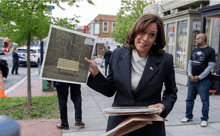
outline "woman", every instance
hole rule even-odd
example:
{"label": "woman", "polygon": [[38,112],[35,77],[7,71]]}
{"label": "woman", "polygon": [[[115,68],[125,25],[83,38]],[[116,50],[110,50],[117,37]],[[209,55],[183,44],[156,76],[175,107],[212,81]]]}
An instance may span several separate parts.
{"label": "woman", "polygon": [[[173,56],[170,54],[164,52],[163,49],[165,45],[165,39],[164,32],[163,23],[162,19],[158,16],[150,14],[143,14],[137,21],[129,33],[126,40],[124,44],[125,48],[116,48],[112,54],[109,66],[109,74],[106,79],[99,71],[96,63],[93,58],[92,60],[84,59],[91,65],[89,70],[91,74],[88,79],[88,86],[106,96],[110,97],[115,95],[114,101],[112,105],[113,107],[134,106],[149,106],[152,108],[161,108],[162,112],[157,114],[164,118],[169,114],[172,109],[177,98],[177,90],[175,80],[174,70],[173,65]],[[147,125],[144,127],[132,132],[126,135],[145,136],[166,136],[164,122],[153,122],[153,125]],[[108,131],[114,128],[129,116],[109,116],[107,130]],[[161,100],[161,93],[164,82],[165,84],[165,89]]]}

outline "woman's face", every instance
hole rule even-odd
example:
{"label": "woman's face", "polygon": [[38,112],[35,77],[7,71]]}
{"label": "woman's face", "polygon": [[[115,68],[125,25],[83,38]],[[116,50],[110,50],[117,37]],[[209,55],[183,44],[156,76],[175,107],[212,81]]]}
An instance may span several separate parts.
{"label": "woman's face", "polygon": [[135,46],[138,53],[140,57],[145,58],[147,57],[151,47],[156,41],[157,34],[158,30],[157,25],[156,23],[153,23],[149,24],[145,31],[145,32],[138,34],[136,38],[135,39]]}

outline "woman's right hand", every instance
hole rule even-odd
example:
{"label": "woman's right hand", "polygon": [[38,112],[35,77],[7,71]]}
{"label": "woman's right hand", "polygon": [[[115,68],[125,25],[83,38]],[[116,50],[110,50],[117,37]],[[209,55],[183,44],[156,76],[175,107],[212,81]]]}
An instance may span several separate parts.
{"label": "woman's right hand", "polygon": [[85,57],[85,61],[90,64],[89,71],[92,75],[94,78],[99,72],[98,68],[97,63],[94,59],[93,57],[92,60],[90,60]]}

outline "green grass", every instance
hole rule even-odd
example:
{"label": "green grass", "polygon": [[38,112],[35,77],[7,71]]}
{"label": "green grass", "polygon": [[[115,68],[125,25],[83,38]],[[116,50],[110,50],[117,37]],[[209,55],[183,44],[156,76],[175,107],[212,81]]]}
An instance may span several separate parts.
{"label": "green grass", "polygon": [[33,106],[29,107],[26,106],[27,101],[27,97],[12,97],[0,98],[0,115],[5,115],[13,118],[17,120],[21,120],[40,119],[44,119],[59,118],[59,107],[57,95],[52,95],[54,96],[33,96],[32,98],[32,102]]}

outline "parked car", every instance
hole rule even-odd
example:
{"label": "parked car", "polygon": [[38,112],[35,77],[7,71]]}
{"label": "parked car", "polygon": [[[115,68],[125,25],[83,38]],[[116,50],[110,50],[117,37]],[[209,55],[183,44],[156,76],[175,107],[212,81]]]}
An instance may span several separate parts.
{"label": "parked car", "polygon": [[0,41],[0,54],[5,54],[4,51],[4,42]]}
{"label": "parked car", "polygon": [[[33,65],[38,66],[38,65],[40,61],[40,48],[38,47],[31,47],[30,50],[30,61],[31,65]],[[19,56],[20,54],[20,56],[24,58],[19,58],[19,61],[22,66],[22,64],[25,65],[27,64],[27,47],[20,47],[17,52]]]}
{"label": "parked car", "polygon": [[7,78],[9,70],[7,60],[5,59],[0,59],[0,73],[2,73],[3,77]]}

